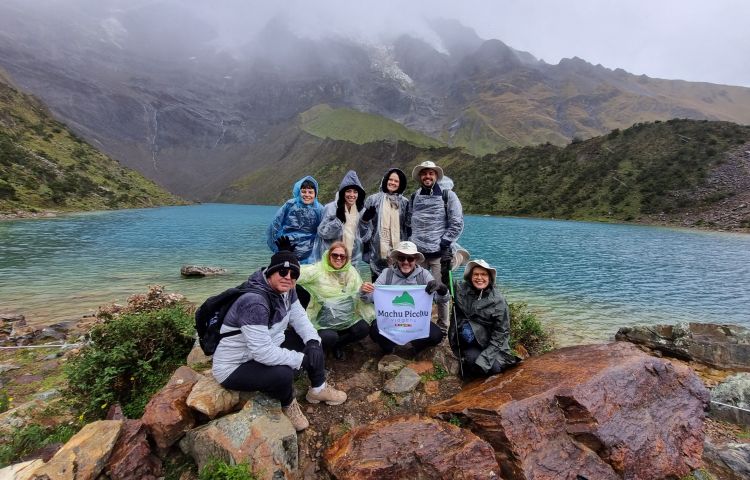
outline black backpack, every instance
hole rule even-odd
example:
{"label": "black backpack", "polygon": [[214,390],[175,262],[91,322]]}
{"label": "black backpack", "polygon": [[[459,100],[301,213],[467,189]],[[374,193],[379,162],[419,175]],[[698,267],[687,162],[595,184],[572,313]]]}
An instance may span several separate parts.
{"label": "black backpack", "polygon": [[248,286],[244,283],[236,287],[230,288],[219,294],[208,298],[195,312],[195,324],[201,349],[207,355],[213,355],[221,339],[242,333],[240,329],[227,332],[219,333],[225,317],[230,308],[241,295],[251,292],[258,293],[265,299],[269,309],[269,324],[274,315],[274,307],[264,290]]}

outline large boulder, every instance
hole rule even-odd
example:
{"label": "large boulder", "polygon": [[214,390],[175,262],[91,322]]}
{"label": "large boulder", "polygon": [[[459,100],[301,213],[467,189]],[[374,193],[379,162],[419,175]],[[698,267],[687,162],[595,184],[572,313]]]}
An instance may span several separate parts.
{"label": "large boulder", "polygon": [[750,371],[750,330],[737,325],[727,325],[692,323],[683,323],[675,325],[659,325],[626,327],[620,328],[615,336],[617,340],[635,343],[677,358],[696,361],[719,369],[732,370]]}
{"label": "large boulder", "polygon": [[714,418],[739,425],[750,426],[750,373],[743,372],[730,376],[712,390],[712,398],[710,415]]}
{"label": "large boulder", "polygon": [[159,449],[165,450],[175,443],[189,430],[195,426],[196,422],[192,409],[185,403],[193,387],[202,376],[196,373],[187,367],[180,367],[175,372],[165,387],[152,397],[144,409],[144,413],[141,419],[150,431],[155,443]]}
{"label": "large boulder", "polygon": [[681,478],[702,465],[704,409],[708,406],[709,395],[702,383],[689,368],[647,355],[630,343],[614,343],[563,348],[542,356],[529,358],[519,367],[481,382],[473,382],[453,398],[429,407],[426,413],[446,419],[456,416],[476,433],[494,447],[504,477],[510,479],[576,479],[578,475],[590,479],[653,478]]}
{"label": "large boulder", "polygon": [[714,474],[716,478],[723,480],[747,480],[750,476],[750,444],[729,443],[725,445],[715,445],[707,441],[705,445],[704,455],[707,465],[707,469]]}
{"label": "large boulder", "polygon": [[7,467],[0,469],[0,479],[5,480],[29,480],[32,476],[35,470],[41,467],[45,462],[41,459],[35,459],[33,460],[27,461],[7,466]]}
{"label": "large boulder", "polygon": [[34,471],[31,478],[41,480],[51,479],[58,480],[92,480],[98,477],[103,470],[108,460],[122,428],[123,422],[118,420],[100,420],[86,425],[67,442],[55,455],[50,461]]}
{"label": "large boulder", "polygon": [[107,463],[106,472],[111,480],[155,480],[161,476],[161,460],[152,454],[147,438],[147,430],[142,421],[138,420],[125,420],[121,433]]}
{"label": "large boulder", "polygon": [[249,399],[242,410],[234,414],[227,415],[188,432],[180,443],[180,449],[194,459],[200,471],[211,459],[220,459],[230,462],[238,463],[247,462],[258,477],[264,479],[292,478],[298,467],[298,448],[296,431],[282,411],[279,402],[259,393],[255,393]]}
{"label": "large boulder", "polygon": [[182,276],[189,277],[201,277],[219,275],[226,274],[227,270],[223,268],[204,266],[189,265],[185,265],[181,267],[180,272]]}
{"label": "large boulder", "polygon": [[202,377],[193,387],[186,401],[188,406],[204,414],[212,419],[230,412],[240,403],[240,396],[239,392],[225,389],[212,377]]}
{"label": "large boulder", "polygon": [[393,417],[356,428],[344,435],[325,451],[324,458],[328,470],[338,479],[374,479],[397,478],[422,479],[486,479],[499,478],[499,468],[490,445],[470,432],[445,422],[418,416],[405,417]]}

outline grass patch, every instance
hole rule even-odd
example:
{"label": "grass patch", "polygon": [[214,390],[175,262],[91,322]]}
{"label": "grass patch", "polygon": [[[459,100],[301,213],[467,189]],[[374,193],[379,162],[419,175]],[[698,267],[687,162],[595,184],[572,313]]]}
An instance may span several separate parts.
{"label": "grass patch", "polygon": [[69,424],[64,424],[53,427],[47,427],[36,424],[30,424],[14,432],[8,441],[3,443],[0,447],[0,468],[16,463],[24,457],[48,445],[56,443],[65,443],[78,431],[79,427]]}
{"label": "grass patch", "polygon": [[438,381],[443,379],[448,376],[448,372],[443,365],[433,361],[433,372],[422,375],[422,382],[431,381]]}
{"label": "grass patch", "polygon": [[243,463],[232,465],[228,464],[224,461],[215,459],[210,461],[199,473],[199,480],[256,480],[257,478],[251,470],[249,464]]}

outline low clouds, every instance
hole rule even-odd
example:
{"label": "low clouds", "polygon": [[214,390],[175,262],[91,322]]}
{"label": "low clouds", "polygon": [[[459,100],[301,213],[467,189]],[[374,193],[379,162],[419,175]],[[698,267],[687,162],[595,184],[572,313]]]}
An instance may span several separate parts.
{"label": "low clouds", "polygon": [[271,18],[282,19],[300,36],[317,38],[329,35],[340,35],[368,41],[377,41],[405,33],[422,38],[439,48],[439,41],[427,25],[431,18],[453,18],[474,29],[484,39],[496,38],[517,49],[527,51],[549,63],[556,64],[561,58],[577,56],[593,63],[654,77],[750,86],[750,31],[745,24],[750,15],[750,2],[738,0],[570,0],[563,2],[556,0],[428,0],[361,2],[346,0],[216,0],[209,2],[201,0],[3,0],[29,8],[31,3],[40,14],[59,15],[61,11],[76,12],[78,19],[86,15],[104,18],[105,14],[121,15],[136,11],[155,15],[147,21],[175,25],[175,18],[185,22],[185,16],[169,13],[187,9],[191,16],[211,27],[200,31],[193,26],[193,33],[204,41],[209,34],[213,36],[212,43],[222,49],[242,48]]}

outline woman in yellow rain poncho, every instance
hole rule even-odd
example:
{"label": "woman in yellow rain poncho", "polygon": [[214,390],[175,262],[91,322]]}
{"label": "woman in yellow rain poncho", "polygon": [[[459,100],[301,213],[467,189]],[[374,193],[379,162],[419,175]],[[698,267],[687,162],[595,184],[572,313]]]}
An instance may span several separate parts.
{"label": "woman in yellow rain poncho", "polygon": [[308,316],[317,330],[324,350],[331,350],[337,359],[344,358],[343,347],[348,344],[359,340],[367,336],[375,314],[373,305],[360,301],[359,290],[362,284],[362,280],[358,272],[350,263],[350,257],[343,242],[334,242],[324,254],[320,262],[303,266],[297,284],[305,289],[311,296],[307,309]]}

